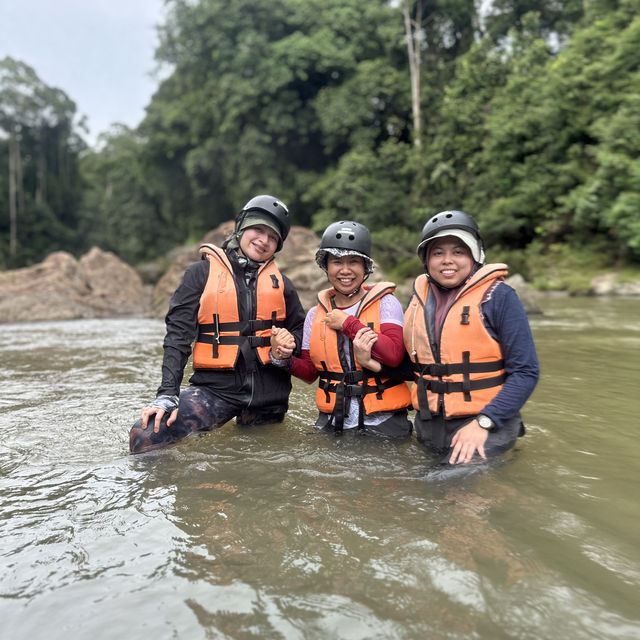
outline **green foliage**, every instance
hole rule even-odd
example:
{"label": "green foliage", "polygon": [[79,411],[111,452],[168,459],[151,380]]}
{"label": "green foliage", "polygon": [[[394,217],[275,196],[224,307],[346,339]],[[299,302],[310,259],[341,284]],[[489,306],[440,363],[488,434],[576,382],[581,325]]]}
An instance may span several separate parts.
{"label": "green foliage", "polygon": [[[148,105],[146,118],[136,130],[115,128],[103,137],[101,149],[87,152],[74,127],[75,105],[63,92],[41,84],[32,68],[7,58],[0,67],[0,265],[27,264],[55,247],[81,251],[96,243],[131,262],[152,259],[231,218],[252,195],[268,192],[282,198],[290,207],[294,224],[310,225],[318,233],[336,219],[354,219],[372,229],[375,259],[398,280],[421,271],[414,252],[426,218],[451,207],[465,210],[478,220],[492,260],[504,256],[511,267],[542,287],[564,286],[579,292],[594,269],[640,263],[640,0],[553,1],[496,0],[481,18],[470,0],[404,0],[408,4],[371,0],[170,0],[157,58],[171,69]],[[411,145],[412,110],[402,5],[423,18],[418,37],[421,55],[421,146]],[[9,178],[18,146],[22,163],[17,252],[9,255]]]}
{"label": "green foliage", "polygon": [[[158,56],[176,69],[159,91],[140,130],[149,139],[150,161],[161,170],[189,182],[190,216],[204,220],[202,207],[207,207],[209,225],[229,218],[250,196],[263,192],[275,193],[290,205],[296,223],[307,224],[316,205],[308,195],[308,186],[330,170],[350,146],[379,144],[389,137],[387,123],[394,123],[394,129],[406,128],[406,105],[401,99],[407,80],[393,68],[394,52],[398,45],[395,31],[388,29],[393,11],[385,3],[360,0],[242,0],[231,4],[218,0],[209,0],[197,3],[174,2]],[[169,203],[174,212],[180,203]]]}
{"label": "green foliage", "polygon": [[522,250],[539,238],[545,246],[560,242],[588,244],[596,237],[604,239],[608,254],[618,260],[638,260],[638,150],[638,94],[640,53],[636,0],[576,30],[561,52],[555,53],[545,41],[539,15],[523,15],[521,30],[511,32],[508,48],[495,50],[482,40],[457,61],[455,77],[447,85],[438,118],[431,127],[432,141],[419,160],[429,180],[421,183],[422,198],[436,209],[460,207],[477,217],[489,246],[498,245]]}
{"label": "green foliage", "polygon": [[84,146],[74,128],[75,104],[64,92],[43,83],[32,68],[7,56],[0,63],[0,240],[0,267],[15,267],[35,262],[51,251],[61,249],[75,252],[79,247],[77,232],[77,214],[81,193],[78,171],[78,158]]}
{"label": "green foliage", "polygon": [[149,175],[143,166],[141,149],[144,143],[133,132],[125,127],[118,127],[102,137],[102,147],[100,151],[86,154],[83,159],[82,169],[85,185],[84,198],[81,209],[80,233],[85,240],[86,248],[95,245],[114,252],[132,264],[156,256],[159,251],[167,251],[176,245],[172,224],[162,218],[162,210],[154,196],[154,190],[149,181]]}

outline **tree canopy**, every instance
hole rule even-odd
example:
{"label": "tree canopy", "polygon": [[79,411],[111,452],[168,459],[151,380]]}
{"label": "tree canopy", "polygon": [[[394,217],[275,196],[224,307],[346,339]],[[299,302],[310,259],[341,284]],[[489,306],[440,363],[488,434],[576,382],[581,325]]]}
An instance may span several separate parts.
{"label": "tree canopy", "polygon": [[[561,242],[585,249],[596,245],[609,262],[640,262],[640,46],[640,0],[600,0],[586,4],[572,0],[495,0],[479,14],[473,0],[236,0],[167,0],[168,12],[156,58],[170,69],[147,107],[146,117],[134,131],[120,126],[104,134],[100,148],[88,150],[82,142],[73,102],[61,90],[45,86],[31,68],[9,58],[0,63],[0,266],[27,264],[54,247],[78,252],[95,243],[133,263],[158,256],[178,244],[194,240],[235,213],[253,194],[274,193],[289,205],[294,222],[320,231],[333,220],[351,218],[371,227],[377,259],[390,268],[413,263],[419,233],[427,217],[442,209],[461,208],[477,218],[489,246],[506,251],[543,254]],[[408,36],[418,58],[417,79],[410,74]],[[417,102],[411,100],[414,80],[418,89]]]}

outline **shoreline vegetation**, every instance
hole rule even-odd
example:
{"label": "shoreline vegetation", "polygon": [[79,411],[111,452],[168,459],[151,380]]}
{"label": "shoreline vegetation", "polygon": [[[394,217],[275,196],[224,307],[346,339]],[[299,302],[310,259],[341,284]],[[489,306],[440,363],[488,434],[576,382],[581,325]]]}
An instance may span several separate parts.
{"label": "shoreline vegetation", "polygon": [[334,221],[352,219],[370,228],[376,257],[389,278],[399,282],[422,271],[414,254],[421,228],[429,217],[456,208],[476,218],[492,262],[504,262],[536,290],[564,290],[576,296],[602,289],[635,291],[640,260],[640,101],[639,0],[587,3],[543,1],[474,3],[376,2],[365,0],[256,0],[252,2],[196,1],[167,3],[155,58],[165,70],[137,128],[114,124],[94,149],[86,144],[73,97],[45,83],[27,63],[7,57],[0,60],[0,267],[15,269],[41,262],[51,251],[62,250],[79,257],[95,246],[132,265],[155,261],[180,245],[193,245],[208,231],[233,216],[248,198],[269,192],[287,204],[294,223],[319,233]]}

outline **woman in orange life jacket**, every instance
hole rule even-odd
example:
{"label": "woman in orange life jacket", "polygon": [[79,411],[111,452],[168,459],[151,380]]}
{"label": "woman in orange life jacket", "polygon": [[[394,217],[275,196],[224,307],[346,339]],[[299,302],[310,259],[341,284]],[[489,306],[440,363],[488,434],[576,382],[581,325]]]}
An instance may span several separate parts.
{"label": "woman in orange life jacket", "polygon": [[536,386],[539,376],[539,367],[535,347],[525,311],[515,291],[503,281],[508,272],[505,264],[485,264],[484,246],[475,219],[461,211],[444,211],[430,218],[424,226],[417,250],[425,269],[425,274],[418,277],[404,318],[404,342],[413,367],[412,404],[417,411],[414,423],[418,440],[437,454],[446,453],[443,463],[467,463],[507,451],[524,432],[520,410]]}
{"label": "woman in orange life jacket", "polygon": [[[285,205],[273,196],[261,195],[250,199],[236,218],[234,230],[220,248],[213,245],[204,245],[200,248],[201,260],[188,267],[181,283],[171,299],[166,319],[162,381],[155,400],[141,410],[141,418],[130,430],[130,450],[135,453],[173,443],[194,432],[212,430],[235,417],[239,425],[259,425],[283,421],[292,385],[289,372],[273,365],[269,358],[271,327],[283,327],[291,337],[290,347],[297,350],[301,341],[304,313],[295,289],[289,280],[281,274],[273,260],[274,254],[281,249],[290,228],[289,214]],[[193,371],[189,387],[180,391],[184,369],[193,346]]]}
{"label": "woman in orange life jacket", "polygon": [[367,368],[376,360],[391,366],[398,366],[404,355],[402,332],[403,317],[401,305],[394,295],[395,285],[386,281],[368,286],[363,283],[373,271],[370,233],[366,227],[356,222],[343,221],[331,224],[324,232],[316,257],[317,265],[326,272],[331,287],[318,293],[318,304],[307,313],[304,327],[301,357],[291,357],[291,337],[285,329],[272,329],[271,354],[274,363],[290,370],[292,374],[310,383],[320,377],[316,398],[319,414],[315,428],[341,434],[345,431],[391,436],[406,436],[411,434],[412,426],[407,417],[407,409],[410,405],[410,394],[407,382],[378,375]]}

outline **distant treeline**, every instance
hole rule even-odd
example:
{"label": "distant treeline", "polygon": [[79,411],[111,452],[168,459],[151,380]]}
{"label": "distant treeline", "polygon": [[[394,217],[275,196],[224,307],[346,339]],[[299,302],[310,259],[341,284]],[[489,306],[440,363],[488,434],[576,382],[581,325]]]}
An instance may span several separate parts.
{"label": "distant treeline", "polygon": [[249,197],[266,191],[288,203],[294,223],[320,230],[336,219],[355,219],[373,230],[377,259],[388,269],[415,271],[415,249],[422,226],[431,213],[458,207],[477,217],[488,244],[522,268],[565,247],[591,252],[607,265],[640,263],[640,0],[496,0],[479,15],[474,0],[431,0],[427,2],[359,0],[170,0],[156,58],[166,72],[137,130],[115,125],[103,136],[99,150],[87,148],[72,99],[61,90],[45,85],[30,66],[8,57],[0,61],[0,269],[28,265],[61,248],[78,254],[97,244],[133,264],[158,257],[174,246],[199,239],[203,233],[233,216]]}

